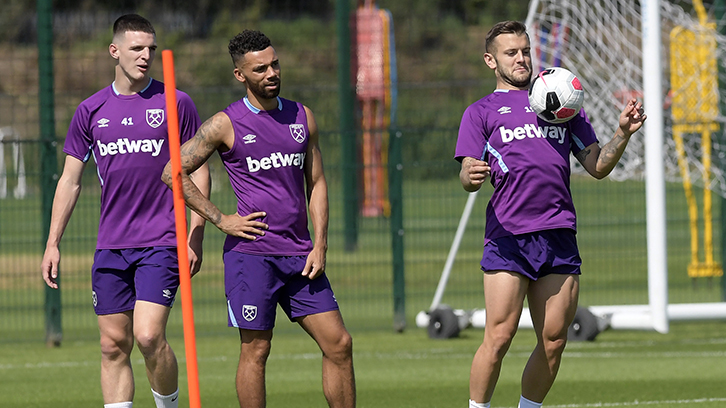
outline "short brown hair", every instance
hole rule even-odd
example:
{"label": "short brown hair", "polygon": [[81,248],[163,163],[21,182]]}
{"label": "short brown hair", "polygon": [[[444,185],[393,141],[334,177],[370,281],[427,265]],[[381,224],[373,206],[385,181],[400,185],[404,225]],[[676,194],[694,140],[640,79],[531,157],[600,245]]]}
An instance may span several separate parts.
{"label": "short brown hair", "polygon": [[528,38],[526,25],[518,21],[503,21],[494,25],[489,31],[486,36],[485,47],[485,52],[490,53],[494,53],[494,41],[500,34],[506,34],[527,35]]}
{"label": "short brown hair", "polygon": [[120,16],[114,23],[113,28],[113,37],[131,31],[138,32],[142,32],[155,35],[155,31],[152,24],[145,18],[137,14],[128,14]]}

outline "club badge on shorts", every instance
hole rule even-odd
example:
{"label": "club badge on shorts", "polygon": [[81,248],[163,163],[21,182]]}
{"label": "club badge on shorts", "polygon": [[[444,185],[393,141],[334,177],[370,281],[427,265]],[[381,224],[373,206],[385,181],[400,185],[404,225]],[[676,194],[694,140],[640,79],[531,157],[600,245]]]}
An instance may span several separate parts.
{"label": "club badge on shorts", "polygon": [[257,315],[257,307],[252,305],[243,305],[243,318],[248,321],[251,321],[255,319]]}
{"label": "club badge on shorts", "polygon": [[164,120],[164,109],[146,109],[146,120],[147,124],[153,128],[157,128],[163,124]]}
{"label": "club badge on shorts", "polygon": [[305,139],[305,133],[304,126],[301,124],[291,124],[290,126],[289,124],[290,131],[293,138],[293,139],[299,143],[303,143]]}

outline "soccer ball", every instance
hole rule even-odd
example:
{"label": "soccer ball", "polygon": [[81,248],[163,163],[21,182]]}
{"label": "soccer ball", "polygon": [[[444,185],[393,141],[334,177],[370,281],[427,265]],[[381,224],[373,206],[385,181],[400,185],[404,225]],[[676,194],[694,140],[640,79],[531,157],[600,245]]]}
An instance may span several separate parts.
{"label": "soccer ball", "polygon": [[578,78],[568,70],[560,67],[546,68],[539,74],[531,84],[528,95],[530,106],[541,119],[551,123],[563,123],[573,118],[581,110],[584,100],[584,91]]}

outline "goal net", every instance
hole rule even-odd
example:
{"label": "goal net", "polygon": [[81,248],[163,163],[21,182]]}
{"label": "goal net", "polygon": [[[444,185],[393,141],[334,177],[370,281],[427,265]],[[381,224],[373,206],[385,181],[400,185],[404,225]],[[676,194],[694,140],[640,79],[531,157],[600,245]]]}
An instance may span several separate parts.
{"label": "goal net", "polygon": [[[698,2],[683,1],[679,2],[660,1],[662,72],[662,107],[647,106],[646,110],[660,108],[664,109],[664,130],[665,174],[668,181],[686,181],[726,197],[726,180],[724,172],[726,161],[726,143],[721,135],[724,118],[718,111],[718,105],[726,102],[726,95],[718,95],[719,73],[726,69],[726,37],[718,33],[718,21]],[[597,134],[607,138],[613,131],[614,122],[628,99],[635,97],[643,101],[643,70],[641,2],[633,0],[586,1],[582,0],[533,0],[527,20],[533,49],[534,73],[549,66],[563,66],[575,72],[586,91],[585,108]],[[638,137],[631,140],[617,167],[609,177],[615,180],[644,179],[644,138]],[[704,148],[702,128],[710,133],[710,154]],[[683,124],[682,147],[678,145],[673,130]],[[573,172],[584,171],[573,158]]]}

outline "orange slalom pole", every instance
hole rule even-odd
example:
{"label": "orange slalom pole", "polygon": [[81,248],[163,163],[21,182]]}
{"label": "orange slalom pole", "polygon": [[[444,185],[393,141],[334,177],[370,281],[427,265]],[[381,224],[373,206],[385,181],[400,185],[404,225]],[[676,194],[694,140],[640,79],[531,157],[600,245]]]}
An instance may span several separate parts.
{"label": "orange slalom pole", "polygon": [[197,408],[201,407],[199,387],[193,309],[190,269],[187,242],[187,231],[186,208],[182,186],[179,126],[173,56],[172,50],[162,50],[163,73],[165,88],[168,133],[173,189],[175,218],[176,224],[180,285],[187,371],[189,399],[190,408]]}

